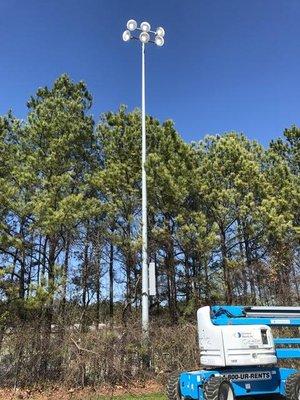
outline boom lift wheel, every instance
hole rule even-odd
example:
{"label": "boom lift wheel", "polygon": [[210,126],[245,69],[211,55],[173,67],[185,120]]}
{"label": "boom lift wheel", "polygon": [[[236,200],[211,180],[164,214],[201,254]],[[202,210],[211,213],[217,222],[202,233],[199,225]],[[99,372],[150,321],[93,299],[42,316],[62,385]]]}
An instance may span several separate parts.
{"label": "boom lift wheel", "polygon": [[214,376],[209,379],[205,385],[204,390],[204,392],[206,400],[234,400],[235,398],[233,389],[231,384],[230,381],[223,377],[219,376]]}
{"label": "boom lift wheel", "polygon": [[168,400],[184,400],[184,398],[181,393],[179,381],[179,373],[177,372],[172,372],[174,373],[170,374],[167,384],[167,388],[166,388]]}
{"label": "boom lift wheel", "polygon": [[300,373],[296,373],[289,376],[286,381],[285,392],[285,398],[288,400],[300,400]]}

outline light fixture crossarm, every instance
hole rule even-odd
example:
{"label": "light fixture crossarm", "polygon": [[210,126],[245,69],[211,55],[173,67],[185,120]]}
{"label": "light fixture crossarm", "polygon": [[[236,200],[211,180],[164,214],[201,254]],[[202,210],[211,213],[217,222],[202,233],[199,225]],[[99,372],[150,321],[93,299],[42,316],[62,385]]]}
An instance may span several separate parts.
{"label": "light fixture crossarm", "polygon": [[[140,40],[144,44],[150,43],[155,44],[160,47],[164,45],[164,41],[165,31],[162,27],[157,27],[156,31],[152,30],[150,24],[145,21],[140,24],[140,27],[137,26],[137,22],[132,19],[127,22],[127,30],[124,31],[122,36],[124,41],[129,41],[132,39]],[[140,32],[139,36],[137,37],[132,34],[136,31]]]}

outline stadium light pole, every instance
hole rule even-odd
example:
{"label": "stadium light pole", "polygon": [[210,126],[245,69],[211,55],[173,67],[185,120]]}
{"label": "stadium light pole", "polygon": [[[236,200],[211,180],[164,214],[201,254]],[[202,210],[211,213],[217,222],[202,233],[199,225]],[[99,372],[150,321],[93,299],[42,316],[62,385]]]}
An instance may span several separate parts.
{"label": "stadium light pole", "polygon": [[[145,339],[149,337],[149,283],[148,260],[147,241],[148,237],[147,228],[147,194],[146,171],[145,167],[146,161],[146,132],[145,109],[145,46],[149,43],[153,43],[160,47],[164,45],[164,38],[165,32],[163,28],[159,27],[154,31],[151,30],[151,25],[147,22],[142,22],[138,28],[137,22],[132,19],[127,22],[127,28],[123,33],[122,37],[125,42],[127,42],[133,39],[141,41],[142,55],[142,83],[141,81],[142,89],[142,328]],[[133,35],[137,30],[138,37]]]}

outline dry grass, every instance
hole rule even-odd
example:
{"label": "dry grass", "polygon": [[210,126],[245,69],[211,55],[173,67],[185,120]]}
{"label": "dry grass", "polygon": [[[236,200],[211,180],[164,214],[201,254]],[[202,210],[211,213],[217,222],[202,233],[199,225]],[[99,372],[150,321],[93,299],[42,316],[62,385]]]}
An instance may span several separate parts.
{"label": "dry grass", "polygon": [[162,386],[150,380],[147,384],[134,386],[125,388],[120,386],[113,388],[105,386],[100,389],[87,388],[81,389],[68,389],[62,388],[38,390],[39,389],[0,389],[0,400],[77,400],[107,400],[111,399],[116,400],[143,399],[152,400],[160,400],[165,399]]}

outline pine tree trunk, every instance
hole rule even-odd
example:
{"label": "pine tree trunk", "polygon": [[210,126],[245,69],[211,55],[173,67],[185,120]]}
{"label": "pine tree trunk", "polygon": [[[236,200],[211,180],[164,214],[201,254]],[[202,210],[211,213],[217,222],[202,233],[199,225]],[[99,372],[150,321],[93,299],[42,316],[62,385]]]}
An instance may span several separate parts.
{"label": "pine tree trunk", "polygon": [[69,266],[69,261],[70,243],[69,238],[67,233],[67,235],[65,247],[65,254],[63,268],[63,286],[61,304],[62,309],[62,313],[63,325],[65,325],[66,314],[66,310],[67,286],[68,282]]}
{"label": "pine tree trunk", "polygon": [[48,282],[49,298],[49,302],[46,306],[45,311],[44,330],[43,339],[43,349],[41,359],[41,375],[45,378],[47,377],[48,361],[50,353],[51,343],[51,327],[53,319],[53,292],[55,281],[55,272],[54,272],[56,256],[57,243],[57,239],[54,237],[50,237],[49,240],[48,265]]}
{"label": "pine tree trunk", "polygon": [[233,300],[232,288],[231,281],[231,276],[230,271],[228,265],[228,255],[226,243],[226,235],[225,230],[221,228],[221,233],[220,231],[221,237],[221,244],[222,264],[224,281],[225,291],[225,300],[228,305],[232,304]]}
{"label": "pine tree trunk", "polygon": [[167,221],[169,230],[169,236],[168,241],[166,244],[166,250],[165,265],[167,273],[168,278],[169,298],[169,310],[171,322],[175,324],[178,320],[177,309],[177,299],[176,276],[175,258],[174,253],[174,245],[172,235],[171,221],[169,217],[167,217]]}
{"label": "pine tree trunk", "polygon": [[88,286],[88,262],[89,264],[88,255],[88,244],[87,239],[86,237],[86,242],[84,246],[83,264],[82,271],[82,304],[83,308],[82,321],[82,330],[84,331],[86,330],[87,322],[87,306]]}
{"label": "pine tree trunk", "polygon": [[190,286],[190,277],[189,262],[189,258],[186,252],[185,254],[184,262],[185,280],[185,300],[186,304],[188,304],[190,300],[191,287]]}
{"label": "pine tree trunk", "polygon": [[114,298],[114,246],[112,242],[111,242],[109,246],[110,247],[109,256],[109,315],[111,320],[113,319],[114,311],[114,302],[113,304]]}

